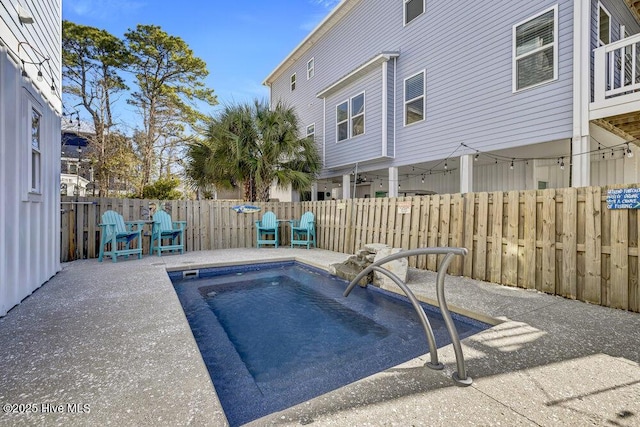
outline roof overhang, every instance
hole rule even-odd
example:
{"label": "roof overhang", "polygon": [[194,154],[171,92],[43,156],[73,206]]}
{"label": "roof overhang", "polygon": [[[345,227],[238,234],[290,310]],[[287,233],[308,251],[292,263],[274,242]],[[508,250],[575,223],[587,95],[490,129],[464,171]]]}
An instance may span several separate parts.
{"label": "roof overhang", "polygon": [[356,5],[363,0],[342,0],[330,13],[299,45],[295,47],[292,51],[267,77],[262,84],[269,87],[287,68],[297,61],[330,30]]}
{"label": "roof overhang", "polygon": [[399,56],[399,52],[383,52],[353,70],[321,91],[316,96],[319,98],[325,98],[357,80],[371,71],[381,64]]}

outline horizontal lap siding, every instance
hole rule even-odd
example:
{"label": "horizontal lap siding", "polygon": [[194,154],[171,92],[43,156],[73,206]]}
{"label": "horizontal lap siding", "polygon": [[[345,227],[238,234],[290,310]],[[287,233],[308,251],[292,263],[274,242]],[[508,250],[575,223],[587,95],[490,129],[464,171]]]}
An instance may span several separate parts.
{"label": "horizontal lap siding", "polygon": [[[344,164],[350,162],[356,162],[363,158],[379,157],[382,153],[381,139],[382,97],[381,84],[382,80],[381,67],[377,67],[355,84],[349,86],[326,99],[327,111],[327,123],[326,136],[327,156],[324,167],[330,167]],[[350,102],[350,98],[363,92],[365,93],[365,133],[336,143],[336,125],[335,121],[337,105],[345,101]],[[329,122],[329,118],[333,118],[333,122]]]}
{"label": "horizontal lap siding", "polygon": [[[401,119],[397,120],[397,163],[408,164],[418,159],[425,160],[448,157],[461,141],[481,151],[497,149],[571,137],[572,115],[572,22],[572,2],[559,2],[559,79],[539,87],[512,94],[512,26],[552,6],[557,2],[481,2],[471,3],[430,2],[423,21],[412,30],[420,35],[405,38],[399,60],[399,82],[422,69],[426,69],[426,120],[405,128]],[[404,87],[396,98],[398,105],[402,105]]]}
{"label": "horizontal lap siding", "polygon": [[[466,2],[428,1],[425,13],[406,26],[402,26],[402,3],[393,4],[384,0],[371,0],[360,2],[326,33],[294,64],[281,74],[273,86],[274,98],[284,97],[293,101],[300,110],[312,110],[313,118],[302,113],[306,123],[315,122],[317,128],[325,128],[324,148],[327,155],[327,165],[361,161],[372,157],[370,151],[348,151],[335,142],[335,99],[326,100],[326,123],[322,123],[322,112],[306,106],[319,102],[314,95],[337,81],[383,51],[398,51],[400,55],[393,68],[394,60],[388,62],[395,72],[394,87],[387,92],[393,101],[389,104],[388,153],[396,159],[380,163],[380,167],[397,166],[447,157],[463,141],[481,152],[568,138],[572,137],[572,30],[573,2],[569,0],[532,2]],[[556,81],[518,93],[512,93],[512,26],[558,4],[559,35],[559,77]],[[404,127],[404,78],[426,69],[426,120],[408,127]],[[288,93],[288,79],[294,69],[298,72],[298,83],[310,84],[309,92]],[[306,61],[315,57],[316,77],[306,82]],[[350,97],[371,76],[367,76],[349,85]],[[368,107],[367,128],[370,129],[372,117]]]}

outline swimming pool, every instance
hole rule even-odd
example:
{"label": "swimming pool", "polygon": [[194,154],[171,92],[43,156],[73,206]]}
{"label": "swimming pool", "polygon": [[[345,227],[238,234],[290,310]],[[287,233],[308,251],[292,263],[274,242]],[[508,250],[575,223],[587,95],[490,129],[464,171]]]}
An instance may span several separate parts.
{"label": "swimming pool", "polygon": [[[428,347],[415,311],[406,299],[374,287],[356,288],[348,299],[341,295],[349,283],[317,269],[292,262],[205,269],[199,271],[199,279],[183,278],[183,272],[169,273],[230,424],[236,426],[307,400],[347,384],[404,362],[428,352]],[[448,333],[436,308],[423,304],[440,347],[449,344]],[[454,316],[460,337],[464,338],[490,326],[461,316]]]}

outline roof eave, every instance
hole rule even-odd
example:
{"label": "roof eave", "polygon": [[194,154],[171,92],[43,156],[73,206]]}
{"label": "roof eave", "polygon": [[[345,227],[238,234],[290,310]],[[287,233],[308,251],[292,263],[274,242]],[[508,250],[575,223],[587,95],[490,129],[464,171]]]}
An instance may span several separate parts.
{"label": "roof eave", "polygon": [[262,83],[265,86],[269,86],[278,78],[285,68],[299,59],[307,50],[311,48],[320,37],[328,31],[350,10],[361,0],[342,0],[304,39],[300,42],[280,64],[278,64]]}

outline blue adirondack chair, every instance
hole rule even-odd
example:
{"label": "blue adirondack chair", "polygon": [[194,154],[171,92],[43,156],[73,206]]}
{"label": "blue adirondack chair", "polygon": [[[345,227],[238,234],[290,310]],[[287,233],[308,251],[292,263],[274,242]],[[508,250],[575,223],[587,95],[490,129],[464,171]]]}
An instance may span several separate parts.
{"label": "blue adirondack chair", "polygon": [[179,251],[182,255],[184,252],[184,232],[186,225],[186,221],[172,221],[171,216],[163,210],[158,210],[153,216],[153,220],[151,240],[150,253],[157,251],[158,256],[161,256],[162,251]]}
{"label": "blue adirondack chair", "polygon": [[[118,256],[125,256],[127,259],[129,255],[138,254],[138,259],[142,259],[142,237],[141,239],[142,227],[140,221],[124,221],[122,215],[112,210],[109,210],[103,213],[100,225],[101,229],[101,240],[98,260],[102,262],[104,256],[111,256],[113,262],[116,262]],[[137,239],[137,246],[132,248],[131,243]],[[124,249],[118,249],[119,243],[124,243]],[[109,244],[111,250],[105,250]]]}
{"label": "blue adirondack chair", "polygon": [[[257,232],[257,248],[264,244],[273,244],[277,248],[279,244],[279,240],[278,231],[279,225],[276,216],[273,212],[269,211],[263,215],[261,220],[255,221],[255,224]],[[273,236],[273,239],[266,239],[271,236]]]}
{"label": "blue adirondack chair", "polygon": [[312,212],[305,212],[302,216],[300,220],[292,220],[290,225],[291,231],[291,245],[292,249],[296,245],[306,245],[309,250],[311,243],[316,248],[316,237],[314,216]]}

